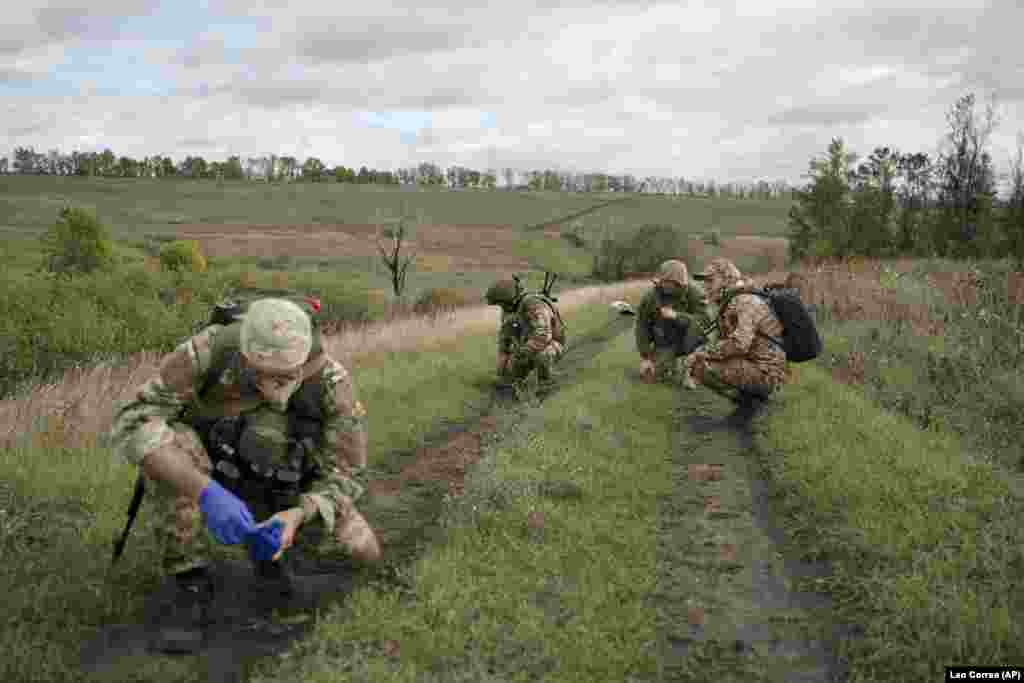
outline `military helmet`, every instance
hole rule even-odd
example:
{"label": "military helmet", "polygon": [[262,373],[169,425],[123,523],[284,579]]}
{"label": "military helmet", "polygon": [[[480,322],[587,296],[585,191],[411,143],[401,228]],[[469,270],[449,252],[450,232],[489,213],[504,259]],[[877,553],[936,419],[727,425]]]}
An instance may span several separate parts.
{"label": "military helmet", "polygon": [[715,258],[709,262],[702,272],[694,275],[694,278],[698,280],[706,280],[718,275],[725,284],[729,285],[735,282],[742,280],[742,275],[734,263],[727,259],[723,258]]}
{"label": "military helmet", "polygon": [[512,305],[520,293],[516,282],[512,280],[499,280],[492,285],[487,291],[485,295],[485,299],[488,305]]}
{"label": "military helmet", "polygon": [[240,332],[241,354],[258,370],[269,372],[290,372],[305,363],[313,346],[312,320],[299,305],[285,299],[267,298],[252,302],[245,313]]}
{"label": "military helmet", "polygon": [[674,282],[681,287],[686,287],[689,281],[688,271],[685,263],[679,260],[672,259],[664,262],[660,265],[657,281],[659,284],[663,282]]}

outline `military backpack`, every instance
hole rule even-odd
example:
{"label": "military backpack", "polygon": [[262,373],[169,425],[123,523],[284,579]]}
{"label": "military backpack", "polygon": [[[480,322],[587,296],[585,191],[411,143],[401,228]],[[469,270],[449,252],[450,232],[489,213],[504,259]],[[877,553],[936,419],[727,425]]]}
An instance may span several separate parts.
{"label": "military backpack", "polygon": [[720,305],[720,311],[724,311],[731,299],[740,294],[750,294],[762,297],[767,300],[773,312],[783,325],[784,330],[782,339],[769,338],[783,349],[788,361],[797,363],[809,361],[819,356],[823,348],[823,344],[816,327],[813,315],[800,298],[797,290],[783,287],[769,287],[763,288],[745,287],[727,292]]}

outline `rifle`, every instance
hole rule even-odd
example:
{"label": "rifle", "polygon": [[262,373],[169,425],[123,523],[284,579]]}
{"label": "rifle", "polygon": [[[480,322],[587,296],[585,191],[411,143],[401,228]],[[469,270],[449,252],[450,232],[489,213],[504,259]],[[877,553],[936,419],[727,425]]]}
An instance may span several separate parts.
{"label": "rifle", "polygon": [[545,277],[544,284],[541,290],[542,294],[553,302],[557,302],[559,300],[552,295],[551,291],[558,277],[557,273],[545,272]]}
{"label": "rifle", "polygon": [[113,549],[112,566],[116,564],[123,552],[126,541],[136,518],[138,511],[145,493],[145,474],[140,470],[136,480],[133,494],[128,511],[128,519],[124,530],[119,538],[115,540]]}

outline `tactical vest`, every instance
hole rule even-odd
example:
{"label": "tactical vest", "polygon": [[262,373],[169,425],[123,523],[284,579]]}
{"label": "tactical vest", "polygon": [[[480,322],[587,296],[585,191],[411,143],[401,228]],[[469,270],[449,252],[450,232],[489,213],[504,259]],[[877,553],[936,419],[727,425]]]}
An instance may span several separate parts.
{"label": "tactical vest", "polygon": [[[312,462],[304,454],[320,445],[323,420],[321,405],[322,385],[318,371],[307,377],[289,400],[286,408],[289,451],[286,462],[267,468],[260,468],[240,452],[239,444],[246,425],[246,414],[265,403],[261,397],[226,397],[224,392],[228,384],[237,385],[240,379],[241,354],[240,336],[241,322],[237,321],[217,330],[210,349],[210,364],[200,381],[196,399],[182,420],[196,430],[214,465],[216,478],[229,489],[245,480],[259,480],[271,487],[284,488],[301,486],[317,475]],[[225,400],[238,400],[239,415],[225,415],[222,406]],[[309,358],[319,358],[322,350],[322,339],[317,329]]]}

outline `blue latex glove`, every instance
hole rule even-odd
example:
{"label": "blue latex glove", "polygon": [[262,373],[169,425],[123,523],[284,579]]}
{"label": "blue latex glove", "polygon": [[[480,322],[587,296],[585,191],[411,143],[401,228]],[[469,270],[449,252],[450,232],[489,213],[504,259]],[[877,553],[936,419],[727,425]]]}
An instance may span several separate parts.
{"label": "blue latex glove", "polygon": [[199,507],[204,515],[207,528],[220,543],[231,545],[242,543],[256,528],[256,523],[245,503],[212,479],[199,496]]}
{"label": "blue latex glove", "polygon": [[268,525],[256,527],[246,538],[251,558],[258,561],[268,561],[273,559],[280,549],[281,545],[281,536],[284,525],[282,521],[275,519]]}

